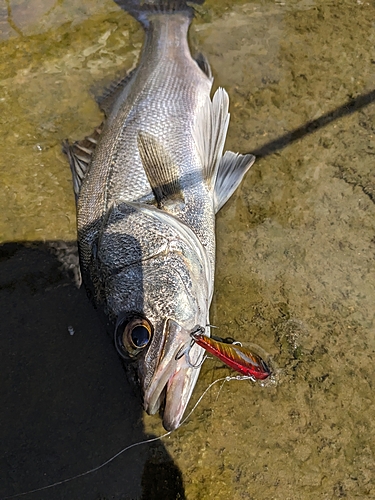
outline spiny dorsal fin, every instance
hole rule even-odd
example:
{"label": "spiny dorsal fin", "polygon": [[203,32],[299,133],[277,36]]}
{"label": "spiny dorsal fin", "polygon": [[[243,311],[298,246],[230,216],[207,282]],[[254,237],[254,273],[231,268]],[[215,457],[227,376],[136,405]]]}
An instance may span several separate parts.
{"label": "spiny dorsal fin", "polygon": [[178,167],[172,160],[170,155],[155,137],[148,133],[140,131],[137,138],[139,152],[146,175],[153,191],[159,207],[165,199],[183,199],[179,178],[179,171]]}
{"label": "spiny dorsal fin", "polygon": [[228,95],[224,89],[220,88],[214,94],[212,101],[208,97],[205,103],[200,109],[197,116],[193,134],[203,170],[203,176],[210,186],[214,186],[217,173],[217,167],[222,154],[226,137],[230,116],[228,111],[229,105],[229,99]]}
{"label": "spiny dorsal fin", "polygon": [[80,141],[77,141],[72,144],[67,140],[63,142],[63,151],[68,157],[72,174],[74,192],[77,200],[83,179],[88,169],[91,162],[92,155],[95,150],[98,139],[102,131],[102,124],[95,129],[91,135]]}
{"label": "spiny dorsal fin", "polygon": [[105,114],[108,117],[112,109],[114,104],[117,99],[129,82],[133,75],[135,70],[134,69],[123,77],[116,81],[112,83],[103,91],[102,95],[96,98],[96,100],[100,108]]}
{"label": "spiny dorsal fin", "polygon": [[243,155],[229,151],[226,151],[219,164],[214,190],[214,202],[215,212],[217,213],[235,191],[241,182],[243,177],[255,161],[255,156],[249,154]]}

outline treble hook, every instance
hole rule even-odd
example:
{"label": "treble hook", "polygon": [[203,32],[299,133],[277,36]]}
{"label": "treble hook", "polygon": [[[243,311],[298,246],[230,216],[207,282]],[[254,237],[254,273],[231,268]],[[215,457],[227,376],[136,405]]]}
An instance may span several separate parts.
{"label": "treble hook", "polygon": [[176,352],[175,360],[179,360],[180,359],[185,355],[188,366],[191,368],[197,369],[201,367],[207,356],[204,356],[202,360],[197,364],[196,365],[191,362],[190,357],[190,353],[191,349],[195,343],[194,335],[199,334],[204,334],[205,328],[198,325],[197,325],[191,330],[190,335],[192,339],[188,347],[181,347],[177,353]]}

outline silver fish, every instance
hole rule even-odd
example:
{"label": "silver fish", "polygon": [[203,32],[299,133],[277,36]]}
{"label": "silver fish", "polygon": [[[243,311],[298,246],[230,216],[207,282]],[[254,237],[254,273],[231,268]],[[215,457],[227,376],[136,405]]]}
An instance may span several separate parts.
{"label": "silver fish", "polygon": [[155,414],[164,402],[163,425],[169,431],[179,426],[197,380],[204,352],[196,343],[191,347],[191,332],[196,325],[205,326],[205,334],[209,335],[209,310],[213,292],[215,260],[215,214],[226,202],[238,186],[255,159],[252,155],[242,155],[223,150],[229,122],[229,100],[226,91],[220,88],[210,97],[213,80],[209,64],[201,53],[193,60],[186,37],[194,13],[184,0],[117,0],[118,4],[139,20],[145,29],[146,35],[138,66],[100,102],[107,118],[89,139],[72,144],[65,143],[64,149],[70,160],[77,203],[78,238],[81,270],[85,285],[104,308],[115,325],[115,343],[120,353],[135,362],[143,394],[144,408],[150,414]]}

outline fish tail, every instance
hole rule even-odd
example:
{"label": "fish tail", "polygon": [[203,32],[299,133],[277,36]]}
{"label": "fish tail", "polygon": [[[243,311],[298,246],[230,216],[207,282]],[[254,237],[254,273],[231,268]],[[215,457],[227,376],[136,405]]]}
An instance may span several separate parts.
{"label": "fish tail", "polygon": [[194,16],[194,9],[190,4],[203,4],[205,0],[194,0],[191,2],[187,0],[114,0],[121,8],[130,14],[142,24],[147,29],[149,25],[149,16],[155,14],[169,14],[180,13],[185,14],[192,19]]}

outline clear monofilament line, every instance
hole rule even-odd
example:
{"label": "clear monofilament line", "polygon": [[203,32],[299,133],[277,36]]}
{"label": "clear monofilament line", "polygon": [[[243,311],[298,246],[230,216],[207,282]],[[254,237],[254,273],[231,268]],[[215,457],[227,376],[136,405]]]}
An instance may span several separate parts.
{"label": "clear monofilament line", "polygon": [[[142,441],[134,443],[124,448],[101,464],[89,470],[71,477],[42,487],[9,496],[4,497],[0,500],[8,500],[19,497],[49,489],[75,480],[93,473],[104,467],[113,461],[125,452],[134,447],[160,440],[170,435],[173,431],[169,431],[162,435]],[[189,413],[180,424],[176,431],[187,421],[200,403],[206,394],[216,383],[220,382],[224,383],[231,380],[251,380],[251,377],[243,376],[227,376],[215,380],[208,386],[199,398]]]}

